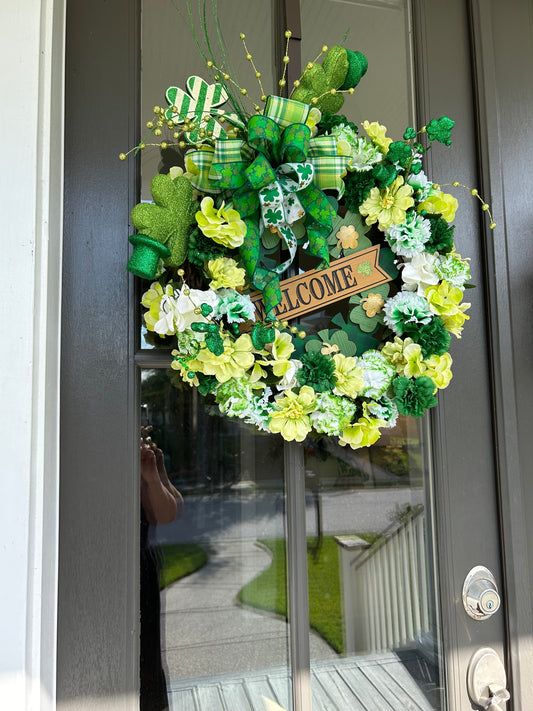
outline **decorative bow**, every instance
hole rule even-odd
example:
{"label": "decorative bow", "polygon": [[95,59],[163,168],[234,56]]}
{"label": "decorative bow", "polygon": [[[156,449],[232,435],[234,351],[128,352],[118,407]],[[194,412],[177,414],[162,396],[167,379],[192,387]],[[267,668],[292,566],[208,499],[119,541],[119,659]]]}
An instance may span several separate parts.
{"label": "decorative bow", "polygon": [[[326,240],[331,229],[335,211],[322,190],[334,188],[341,197],[344,187],[342,177],[350,158],[337,155],[336,138],[327,136],[310,140],[310,130],[305,124],[310,107],[294,101],[272,96],[267,101],[264,114],[251,117],[247,126],[248,143],[238,140],[217,140],[214,149],[206,147],[187,153],[189,170],[196,174],[191,182],[197,189],[208,192],[229,191],[235,208],[247,224],[247,233],[241,249],[242,260],[255,286],[262,291],[267,313],[271,316],[274,308],[281,300],[279,277],[292,263],[297,250],[297,239],[291,226],[297,220],[306,216],[308,241],[305,250],[321,259],[320,268],[329,266],[329,253]],[[265,228],[278,233],[289,251],[288,259],[273,268],[266,267],[262,262],[261,234]]]}

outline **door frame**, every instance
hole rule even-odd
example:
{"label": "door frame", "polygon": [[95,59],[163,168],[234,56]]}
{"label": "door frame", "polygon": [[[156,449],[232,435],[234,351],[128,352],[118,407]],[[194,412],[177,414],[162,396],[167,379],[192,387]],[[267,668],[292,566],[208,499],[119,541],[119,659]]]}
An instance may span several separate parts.
{"label": "door frame", "polygon": [[[88,3],[72,0],[67,3],[67,31],[62,376],[58,655],[58,708],[137,708],[138,566],[138,498],[135,434],[138,428],[136,368],[134,363],[133,280],[127,275],[129,211],[136,199],[137,166],[114,159],[138,136],[139,0]],[[511,366],[515,357],[509,314],[508,243],[492,239],[480,225],[476,203],[463,198],[456,233],[465,235],[481,279],[461,347],[454,348],[455,374],[453,386],[443,394],[432,421],[437,505],[436,519],[440,593],[450,711],[458,711],[468,704],[465,687],[467,664],[475,648],[489,644],[508,656],[515,710],[525,708],[533,693],[533,680],[526,678],[533,657],[531,608],[526,519],[527,502],[515,493],[525,489],[517,453],[529,454],[515,434],[521,432],[517,418],[516,378]],[[502,185],[503,164],[497,140],[510,142],[502,133],[499,96],[505,83],[512,81],[511,69],[496,71],[496,58],[514,46],[498,47],[492,29],[503,21],[497,2],[454,0],[445,6],[435,0],[413,1],[418,115],[428,117],[449,113],[458,121],[453,149],[431,157],[430,174],[480,187],[491,201],[496,222],[507,227],[503,203],[513,184]],[[460,592],[465,573],[480,562],[493,569],[504,589],[504,609],[500,616],[481,624],[470,620],[461,608]],[[466,398],[479,420],[480,435],[465,441],[460,412]],[[506,21],[527,41],[527,26],[528,0],[516,0],[517,13]],[[492,504],[471,510],[479,487],[491,493]],[[468,170],[454,175],[457,154],[468,158]],[[504,622],[509,634],[506,651],[499,642]],[[504,578],[499,573],[500,551],[504,561]],[[474,466],[481,477],[474,484],[471,473]],[[452,533],[460,545],[447,545]]]}

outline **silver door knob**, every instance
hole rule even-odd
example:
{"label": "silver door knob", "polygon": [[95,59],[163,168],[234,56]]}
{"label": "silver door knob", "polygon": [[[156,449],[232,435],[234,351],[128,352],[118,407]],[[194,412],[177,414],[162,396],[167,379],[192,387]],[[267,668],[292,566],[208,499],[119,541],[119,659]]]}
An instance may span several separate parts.
{"label": "silver door knob", "polygon": [[470,617],[477,620],[482,620],[486,619],[495,613],[500,607],[501,601],[494,576],[485,566],[475,566],[468,574],[464,582],[463,589],[463,603],[465,610]]}
{"label": "silver door knob", "polygon": [[476,651],[470,661],[467,674],[467,684],[469,696],[473,702],[486,711],[505,711],[506,703],[510,698],[510,694],[506,687],[507,680],[504,666],[495,650],[487,647]]}

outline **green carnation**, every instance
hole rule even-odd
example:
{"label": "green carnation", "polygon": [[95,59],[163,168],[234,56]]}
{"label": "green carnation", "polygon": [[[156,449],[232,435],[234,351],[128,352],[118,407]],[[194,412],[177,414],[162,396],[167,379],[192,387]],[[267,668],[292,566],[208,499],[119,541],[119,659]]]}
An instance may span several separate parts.
{"label": "green carnation", "polygon": [[371,172],[352,171],[347,174],[344,179],[345,189],[344,200],[347,207],[352,213],[358,214],[360,205],[364,202],[370,193],[371,189],[375,186],[375,180]]}
{"label": "green carnation", "polygon": [[309,352],[301,356],[301,366],[297,373],[297,378],[300,385],[307,385],[313,388],[317,392],[330,392],[336,386],[336,379],[334,375],[335,367],[335,362],[331,357],[324,355],[319,352]]}
{"label": "green carnation", "polygon": [[309,415],[312,425],[317,432],[332,436],[339,436],[343,430],[349,426],[357,412],[357,405],[350,399],[326,393],[323,393],[316,397],[315,410]]}
{"label": "green carnation", "polygon": [[431,236],[425,247],[426,251],[433,253],[438,252],[446,254],[452,251],[454,247],[453,237],[455,226],[449,224],[439,214],[426,214],[424,219],[429,220],[431,227]]}
{"label": "green carnation", "polygon": [[203,235],[203,233],[197,228],[189,235],[188,253],[187,260],[196,267],[202,268],[204,264],[210,260],[215,259],[221,256],[227,256],[233,253],[222,245],[217,243]]}
{"label": "green carnation", "polygon": [[407,329],[417,328],[422,324],[427,324],[433,319],[433,314],[426,299],[423,297],[408,291],[402,291],[397,294],[386,302],[384,309],[384,321],[396,334],[403,335]]}
{"label": "green carnation", "polygon": [[403,376],[399,376],[393,382],[393,388],[395,395],[394,400],[401,415],[416,417],[422,416],[427,409],[433,407],[437,404],[437,400],[434,395],[435,385],[431,378],[424,376],[414,379],[407,378]]}
{"label": "green carnation", "polygon": [[423,358],[426,359],[434,355],[441,356],[449,350],[451,339],[451,334],[447,331],[441,318],[436,315],[428,324],[404,324],[402,335],[409,337],[421,347]]}
{"label": "green carnation", "polygon": [[343,125],[349,127],[354,133],[358,133],[358,129],[355,123],[351,122],[342,114],[334,114],[322,113],[322,116],[318,125],[321,133],[330,133],[335,126]]}

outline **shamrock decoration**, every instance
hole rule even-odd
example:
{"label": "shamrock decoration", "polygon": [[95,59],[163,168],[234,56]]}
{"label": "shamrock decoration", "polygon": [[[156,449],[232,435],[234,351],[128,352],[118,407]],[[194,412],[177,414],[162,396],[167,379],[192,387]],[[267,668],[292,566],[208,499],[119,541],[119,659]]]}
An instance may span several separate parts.
{"label": "shamrock decoration", "polygon": [[205,343],[207,347],[214,355],[219,356],[224,353],[224,343],[217,325],[213,323],[209,323],[193,322],[191,325],[191,329],[195,332],[205,333]]}
{"label": "shamrock decoration", "polygon": [[355,305],[349,315],[350,321],[358,326],[364,333],[371,333],[375,331],[376,327],[383,322],[382,306],[389,293],[389,283],[374,287],[371,289],[355,295],[350,298],[349,303]]}
{"label": "shamrock decoration", "polygon": [[[303,341],[305,352],[319,352],[325,355],[333,355],[338,352],[347,357],[356,355],[356,353],[363,354],[366,350],[375,348],[378,343],[374,337],[361,332],[356,326],[346,321],[341,314],[336,314],[330,321],[337,329],[323,329],[316,334],[308,337]],[[296,344],[297,350],[302,350],[301,343]]]}
{"label": "shamrock decoration", "polygon": [[348,210],[343,218],[338,217],[334,220],[331,233],[328,238],[328,245],[330,256],[337,259],[341,254],[347,256],[357,251],[370,247],[373,243],[364,235],[370,230],[369,226],[365,223],[360,214],[353,213]]}
{"label": "shamrock decoration", "polygon": [[173,180],[167,175],[158,174],[151,180],[151,190],[155,204],[149,203],[140,203],[133,208],[131,215],[131,220],[137,230],[163,244],[169,249],[170,255],[165,262],[168,266],[178,267],[186,260],[188,248],[188,237],[191,225],[195,224],[195,211],[192,185],[185,177],[179,176]]}
{"label": "shamrock decoration", "polygon": [[451,119],[445,116],[443,116],[438,119],[433,119],[427,124],[426,129],[427,134],[430,141],[436,140],[446,145],[451,145],[451,132],[455,122]]}
{"label": "shamrock decoration", "polygon": [[275,338],[275,329],[267,324],[263,324],[262,322],[256,322],[252,328],[251,337],[254,348],[258,350],[263,350],[268,343],[274,342]]}
{"label": "shamrock decoration", "polygon": [[[169,107],[165,112],[166,119],[171,120],[178,124],[183,124],[187,118],[197,124],[193,131],[187,132],[184,135],[186,141],[191,144],[196,144],[208,138],[208,132],[212,132],[210,138],[224,138],[227,134],[215,117],[224,117],[235,125],[244,128],[243,124],[234,113],[228,113],[221,109],[215,108],[227,102],[228,94],[220,83],[209,84],[201,77],[192,75],[186,80],[187,92],[176,86],[169,87],[166,92],[166,97]],[[200,130],[205,131],[205,137],[200,135]],[[204,117],[208,119],[203,121]]]}
{"label": "shamrock decoration", "polygon": [[335,114],[343,107],[344,99],[341,93],[335,93],[338,89],[345,90],[356,86],[366,71],[368,64],[365,56],[359,52],[353,52],[338,46],[333,46],[326,53],[322,65],[315,63],[309,63],[302,76],[300,86],[293,91],[291,96],[294,100],[316,106],[322,113]]}

